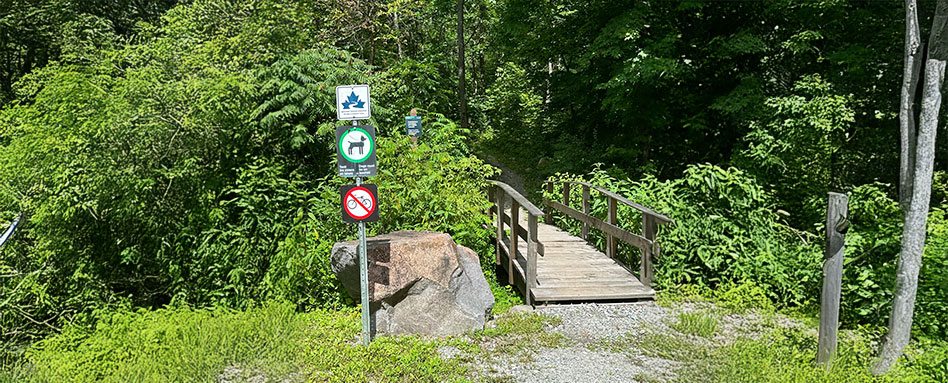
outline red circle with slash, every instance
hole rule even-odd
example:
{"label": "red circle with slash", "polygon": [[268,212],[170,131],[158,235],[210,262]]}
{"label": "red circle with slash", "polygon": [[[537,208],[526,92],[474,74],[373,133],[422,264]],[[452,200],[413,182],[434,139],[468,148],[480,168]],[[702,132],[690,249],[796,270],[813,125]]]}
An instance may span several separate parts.
{"label": "red circle with slash", "polygon": [[344,206],[344,211],[351,217],[357,220],[362,220],[368,218],[374,211],[376,207],[376,198],[369,190],[360,186],[352,189],[347,192],[343,200]]}

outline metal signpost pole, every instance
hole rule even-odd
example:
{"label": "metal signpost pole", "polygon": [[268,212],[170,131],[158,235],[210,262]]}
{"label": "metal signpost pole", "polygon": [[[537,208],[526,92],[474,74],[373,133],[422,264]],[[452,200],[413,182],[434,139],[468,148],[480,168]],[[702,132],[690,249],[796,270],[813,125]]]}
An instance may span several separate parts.
{"label": "metal signpost pole", "polygon": [[[364,346],[368,346],[370,342],[370,313],[368,291],[368,280],[367,269],[368,265],[367,258],[367,251],[365,222],[358,222],[359,240],[360,280],[361,291],[362,319],[362,338]],[[355,177],[356,186],[362,186],[362,177]],[[357,126],[359,121],[353,120],[353,126]]]}

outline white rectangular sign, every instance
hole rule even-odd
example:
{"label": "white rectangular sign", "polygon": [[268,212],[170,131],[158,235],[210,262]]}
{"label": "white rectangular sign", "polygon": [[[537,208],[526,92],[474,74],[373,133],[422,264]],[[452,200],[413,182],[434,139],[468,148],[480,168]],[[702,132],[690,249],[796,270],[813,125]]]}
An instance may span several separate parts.
{"label": "white rectangular sign", "polygon": [[370,119],[371,115],[370,97],[368,85],[347,85],[336,87],[337,116],[339,120],[366,120]]}

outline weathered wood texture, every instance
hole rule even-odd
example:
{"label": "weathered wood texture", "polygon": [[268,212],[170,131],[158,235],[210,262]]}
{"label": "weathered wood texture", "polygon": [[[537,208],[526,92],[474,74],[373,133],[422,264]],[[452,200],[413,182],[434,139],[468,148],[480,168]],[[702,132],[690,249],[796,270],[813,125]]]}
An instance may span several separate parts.
{"label": "weathered wood texture", "polygon": [[[508,270],[508,282],[524,293],[529,305],[535,302],[615,300],[648,299],[654,297],[654,290],[638,281],[635,275],[618,262],[608,257],[586,241],[541,220],[546,214],[533,214],[539,210],[518,194],[510,195],[512,191],[495,182],[496,188],[490,193],[495,204],[490,210],[491,215],[498,214],[492,221],[497,227],[497,262]],[[645,238],[621,231],[618,227],[603,223],[589,226],[617,233],[615,238],[641,241]],[[512,198],[511,210],[503,208],[505,198]],[[583,194],[589,196],[587,188]],[[588,201],[584,207],[588,211]],[[554,207],[547,205],[548,211]]]}
{"label": "weathered wood texture", "polygon": [[[544,203],[548,208],[548,212],[556,211],[581,222],[581,235],[584,239],[588,239],[589,228],[598,229],[606,235],[605,254],[608,258],[617,259],[618,255],[618,239],[640,249],[640,261],[639,280],[645,287],[650,285],[654,275],[653,260],[660,255],[660,248],[657,242],[658,225],[671,222],[670,218],[612,192],[587,183],[569,181],[571,182],[548,182],[547,191],[552,196],[554,189],[554,184],[561,184],[563,193],[562,203],[549,199],[544,199]],[[621,228],[618,221],[618,206],[619,202],[642,213],[642,235],[636,234]],[[590,214],[591,197],[590,190],[595,190],[607,199],[607,215],[604,221]],[[577,184],[583,186],[582,211],[576,210],[569,206],[570,184]]]}
{"label": "weathered wood texture", "polygon": [[829,193],[826,227],[826,244],[825,261],[823,269],[822,298],[820,317],[817,363],[823,365],[828,369],[830,368],[837,349],[837,341],[841,283],[845,242],[845,233],[848,228],[848,199],[846,195],[837,193]]}

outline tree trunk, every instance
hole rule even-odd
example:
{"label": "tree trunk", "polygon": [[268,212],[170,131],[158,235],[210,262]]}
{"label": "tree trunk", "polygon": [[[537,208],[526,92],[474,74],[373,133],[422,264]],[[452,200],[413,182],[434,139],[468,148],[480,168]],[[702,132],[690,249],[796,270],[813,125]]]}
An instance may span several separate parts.
{"label": "tree trunk", "polygon": [[914,105],[918,79],[922,61],[920,57],[921,49],[920,30],[918,22],[917,5],[915,0],[905,0],[906,20],[905,55],[903,77],[901,92],[901,102],[899,115],[900,127],[900,142],[901,146],[900,159],[900,205],[904,212],[907,212],[911,200],[915,161],[916,133]]}
{"label": "tree trunk", "polygon": [[457,29],[458,51],[458,69],[459,103],[460,113],[459,117],[462,128],[469,128],[469,124],[467,118],[467,103],[465,91],[465,59],[464,36],[463,28],[464,16],[464,0],[458,0],[458,22]]}
{"label": "tree trunk", "polygon": [[902,245],[897,271],[892,311],[889,323],[889,331],[884,341],[879,358],[871,370],[877,374],[884,373],[901,356],[903,348],[909,344],[919,274],[925,243],[927,218],[930,202],[934,161],[935,141],[942,96],[941,89],[944,80],[948,48],[945,34],[948,30],[948,0],[938,0],[929,45],[928,56],[924,76],[922,102],[916,149],[911,200],[904,217]]}

